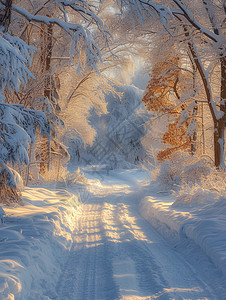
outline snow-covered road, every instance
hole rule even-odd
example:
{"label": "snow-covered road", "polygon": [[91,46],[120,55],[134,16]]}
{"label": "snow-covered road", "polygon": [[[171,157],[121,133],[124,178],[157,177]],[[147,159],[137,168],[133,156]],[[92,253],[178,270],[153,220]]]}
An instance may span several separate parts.
{"label": "snow-covered road", "polygon": [[[113,176],[103,182],[93,179],[89,180],[89,191],[80,211],[74,236],[74,242],[71,253],[60,279],[58,286],[58,300],[81,300],[89,300],[96,299],[100,300],[125,299],[222,299],[222,293],[214,283],[220,281],[216,278],[211,286],[211,279],[206,281],[207,275],[197,270],[198,266],[192,265],[186,260],[184,255],[177,250],[169,243],[148,223],[140,216],[138,206],[142,195],[144,180],[136,172],[136,177],[127,173],[127,177],[119,174],[115,180]],[[210,274],[215,272],[210,269]]]}

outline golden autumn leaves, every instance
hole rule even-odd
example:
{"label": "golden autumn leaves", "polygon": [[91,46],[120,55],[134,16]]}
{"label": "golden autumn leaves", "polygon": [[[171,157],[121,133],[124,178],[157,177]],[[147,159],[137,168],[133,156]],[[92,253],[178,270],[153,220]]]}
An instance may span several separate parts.
{"label": "golden autumn leaves", "polygon": [[181,113],[188,108],[192,101],[187,99],[182,99],[187,90],[192,88],[192,80],[191,75],[184,71],[179,66],[180,63],[179,58],[171,57],[169,60],[158,62],[154,65],[150,79],[142,99],[147,109],[154,112],[154,114],[160,117],[168,114],[168,127],[162,137],[162,143],[167,146],[165,149],[159,151],[157,157],[160,162],[170,158],[173,153],[180,150],[191,152],[192,137],[186,134],[190,121],[190,117],[181,122]]}

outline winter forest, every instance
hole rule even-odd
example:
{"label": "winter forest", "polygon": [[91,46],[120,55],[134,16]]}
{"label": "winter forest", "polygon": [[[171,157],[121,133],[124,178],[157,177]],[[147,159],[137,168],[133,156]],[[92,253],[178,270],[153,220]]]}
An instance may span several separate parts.
{"label": "winter forest", "polygon": [[0,0],[0,217],[0,300],[45,300],[182,299],[226,299],[226,159],[225,155],[226,119],[226,0],[220,0],[89,0]]}

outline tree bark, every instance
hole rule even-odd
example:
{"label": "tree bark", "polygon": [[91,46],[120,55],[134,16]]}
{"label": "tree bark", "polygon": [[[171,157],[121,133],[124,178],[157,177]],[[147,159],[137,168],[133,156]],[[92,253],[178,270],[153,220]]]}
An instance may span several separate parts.
{"label": "tree bark", "polygon": [[214,127],[214,155],[215,165],[218,169],[220,166],[224,166],[223,156],[224,154],[224,129],[226,121],[226,57],[221,58],[220,63],[221,61],[221,98],[220,111],[224,112],[224,116],[219,119],[216,117],[214,108],[213,107],[213,101],[208,81],[203,70],[203,67],[201,63],[196,54],[196,52],[192,44],[189,41],[189,47],[195,63],[202,79],[206,94],[208,103],[211,113],[213,119]]}
{"label": "tree bark", "polygon": [[224,116],[220,119],[215,121],[214,124],[214,139],[215,159],[215,164],[218,169],[220,165],[224,166],[224,143],[225,145],[224,136],[224,131],[226,124],[226,57],[222,57],[220,60],[221,66],[221,96],[220,111],[224,112]]}
{"label": "tree bark", "polygon": [[0,28],[2,32],[7,32],[10,22],[11,14],[12,4],[12,0],[1,0],[0,5],[1,3],[0,14]]}
{"label": "tree bark", "polygon": [[[215,110],[213,106],[214,101],[213,101],[211,89],[203,67],[202,63],[198,57],[196,51],[192,42],[188,42],[188,44],[190,51],[202,80],[206,94],[207,100],[212,117],[214,125],[214,159],[216,168],[219,168],[220,166],[224,167],[223,154],[224,156],[224,135],[225,119],[225,115],[219,119],[217,118]],[[225,106],[226,96],[226,58],[222,57],[220,61],[221,63],[221,98],[220,111],[226,112]],[[185,35],[189,36],[188,30]]]}
{"label": "tree bark", "polygon": [[[215,164],[218,169],[221,165],[224,166],[224,158],[223,160],[224,152],[224,130],[226,123],[226,57],[220,54],[221,76],[221,90],[220,94],[221,98],[220,107],[220,111],[224,113],[223,117],[222,118],[218,120],[214,120],[214,140],[215,160]],[[216,17],[213,12],[213,4],[211,1],[207,0],[202,0],[207,12],[210,21],[214,32],[216,35],[220,35],[222,33],[216,18]],[[225,0],[223,6],[225,11]]]}
{"label": "tree bark", "polygon": [[[51,86],[51,60],[53,48],[53,25],[51,24],[47,25],[43,24],[42,27],[43,31],[41,36],[42,40],[42,48],[41,61],[43,65],[42,68],[45,77],[44,86],[44,90],[43,92],[44,96],[48,98],[51,103],[52,92],[50,91],[52,90]],[[50,144],[50,140],[47,138],[42,138],[44,139],[43,144],[44,150],[43,148],[41,154],[40,173],[43,177],[44,176],[50,165],[50,151],[51,153]]]}
{"label": "tree bark", "polygon": [[48,24],[46,35],[46,43],[45,48],[46,46],[45,53],[44,61],[45,69],[45,81],[44,92],[44,96],[48,97],[50,102],[51,102],[51,73],[50,75],[51,67],[51,60],[53,48],[53,26],[51,23],[49,26]]}
{"label": "tree bark", "polygon": [[[224,154],[224,128],[226,125],[226,57],[222,55],[219,59],[221,66],[221,96],[220,111],[225,113],[219,120],[216,114],[216,107],[214,107],[215,103],[213,100],[211,87],[203,65],[197,54],[195,47],[192,41],[188,41],[188,46],[192,57],[202,80],[207,99],[208,105],[210,110],[214,125],[214,155],[215,165],[218,169],[221,165],[224,169],[225,166],[223,158]],[[219,35],[219,31],[216,25],[214,17],[211,13],[207,1],[203,0],[203,4],[205,5],[210,21],[213,27],[213,30],[216,35]],[[190,39],[190,34],[188,29],[186,25],[183,25],[184,30],[186,38]],[[183,24],[182,19],[176,15],[175,15],[178,20]],[[217,42],[213,38],[212,41]],[[224,5],[224,11],[226,6]],[[176,0],[174,2],[178,3]]]}

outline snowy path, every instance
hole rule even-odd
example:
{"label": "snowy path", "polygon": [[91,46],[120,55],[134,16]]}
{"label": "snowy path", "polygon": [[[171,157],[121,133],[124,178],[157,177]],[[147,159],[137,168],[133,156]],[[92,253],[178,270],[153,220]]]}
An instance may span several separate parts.
{"label": "snowy path", "polygon": [[157,233],[155,229],[140,216],[138,210],[138,198],[142,197],[137,182],[126,177],[115,180],[109,180],[102,183],[96,180],[90,180],[89,199],[83,204],[80,216],[77,221],[77,230],[74,237],[74,244],[68,261],[60,280],[58,290],[58,300],[89,300],[96,299],[100,300],[123,299],[223,299],[216,295],[214,290],[196,270],[195,266],[191,267],[184,257],[165,241],[162,236]]}

